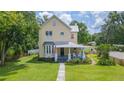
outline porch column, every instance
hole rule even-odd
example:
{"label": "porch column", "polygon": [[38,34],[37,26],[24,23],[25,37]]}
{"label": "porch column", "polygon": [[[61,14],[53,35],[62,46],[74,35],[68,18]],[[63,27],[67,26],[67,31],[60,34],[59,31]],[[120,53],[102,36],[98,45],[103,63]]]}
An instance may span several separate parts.
{"label": "porch column", "polygon": [[45,58],[47,54],[47,47],[48,46],[44,45],[45,50],[44,52]]}
{"label": "porch column", "polygon": [[85,59],[85,55],[84,50],[83,48],[83,59]]}
{"label": "porch column", "polygon": [[52,46],[52,45],[50,46],[51,50],[51,55],[53,58],[52,51],[53,53]]}
{"label": "porch column", "polygon": [[57,49],[56,47],[55,50],[55,55],[54,60],[57,61],[58,60]]}
{"label": "porch column", "polygon": [[83,61],[83,49],[81,47],[81,58]]}
{"label": "porch column", "polygon": [[83,50],[82,48],[83,53],[82,54],[82,58],[84,61],[85,57],[84,48]]}
{"label": "porch column", "polygon": [[67,50],[69,50],[68,53],[68,61],[72,59],[71,58],[70,48]]}

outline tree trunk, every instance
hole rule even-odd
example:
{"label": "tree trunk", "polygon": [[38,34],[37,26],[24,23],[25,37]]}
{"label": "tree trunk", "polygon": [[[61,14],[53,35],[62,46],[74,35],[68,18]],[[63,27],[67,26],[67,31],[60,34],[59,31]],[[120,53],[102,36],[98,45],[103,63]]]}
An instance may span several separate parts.
{"label": "tree trunk", "polygon": [[0,66],[6,65],[5,64],[5,47],[4,44],[1,52],[1,57]]}

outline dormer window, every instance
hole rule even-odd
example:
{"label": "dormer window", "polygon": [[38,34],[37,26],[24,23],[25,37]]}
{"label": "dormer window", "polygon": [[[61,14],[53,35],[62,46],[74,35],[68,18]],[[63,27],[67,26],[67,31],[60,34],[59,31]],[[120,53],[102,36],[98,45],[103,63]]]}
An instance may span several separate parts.
{"label": "dormer window", "polygon": [[46,31],[46,36],[52,36],[52,31]]}
{"label": "dormer window", "polygon": [[52,26],[56,26],[56,21],[53,21],[52,24]]}

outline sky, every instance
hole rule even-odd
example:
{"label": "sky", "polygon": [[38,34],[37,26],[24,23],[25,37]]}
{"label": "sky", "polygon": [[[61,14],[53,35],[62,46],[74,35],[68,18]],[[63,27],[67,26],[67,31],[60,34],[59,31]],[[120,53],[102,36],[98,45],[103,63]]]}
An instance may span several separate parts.
{"label": "sky", "polygon": [[43,11],[41,12],[36,12],[36,15],[42,18],[45,14],[46,15],[50,18],[51,16],[56,15],[58,17],[67,24],[69,24],[74,20],[85,23],[88,29],[89,33],[94,34],[92,33],[97,33],[101,31],[100,29],[101,25],[105,24],[104,23],[105,17],[106,19],[109,12],[105,11]]}

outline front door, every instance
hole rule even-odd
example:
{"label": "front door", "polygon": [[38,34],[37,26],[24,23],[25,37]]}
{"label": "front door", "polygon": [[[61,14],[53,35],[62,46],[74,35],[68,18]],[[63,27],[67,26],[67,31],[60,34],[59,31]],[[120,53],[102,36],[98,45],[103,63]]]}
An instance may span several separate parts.
{"label": "front door", "polygon": [[60,48],[60,55],[63,56],[64,56],[64,48]]}

